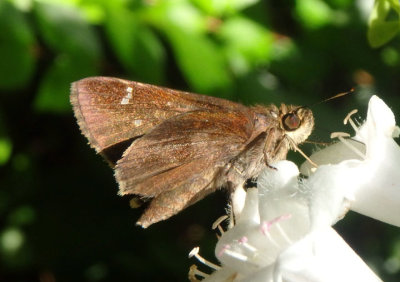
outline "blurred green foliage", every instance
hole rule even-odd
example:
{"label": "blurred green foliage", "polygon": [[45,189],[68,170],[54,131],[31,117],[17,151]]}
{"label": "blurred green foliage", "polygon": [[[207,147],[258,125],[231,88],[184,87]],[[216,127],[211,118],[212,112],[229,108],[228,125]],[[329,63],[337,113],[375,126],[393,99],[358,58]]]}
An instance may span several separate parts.
{"label": "blurred green foliage", "polygon": [[[392,107],[396,115],[400,115],[399,2],[394,0],[361,1],[345,0],[260,1],[256,0],[52,0],[1,0],[0,8],[0,281],[185,281],[189,266],[195,262],[187,258],[190,249],[200,244],[202,255],[214,261],[215,234],[210,229],[211,223],[225,211],[226,195],[218,192],[169,220],[142,230],[133,224],[142,211],[129,209],[128,199],[117,197],[117,187],[110,168],[89,147],[79,131],[69,103],[70,82],[92,75],[114,76],[227,98],[247,104],[288,103],[310,105],[355,86],[358,92],[354,95],[312,107],[316,118],[316,128],[311,140],[327,142],[330,132],[348,130],[341,125],[342,118],[356,106],[364,117],[368,97],[377,93]],[[337,226],[343,236],[385,281],[398,281],[400,277],[399,229],[352,214]],[[299,155],[293,153],[288,157],[300,161]]]}
{"label": "blurred green foliage", "polygon": [[400,30],[400,2],[395,0],[377,0],[371,13],[369,21],[368,40],[372,47],[379,47],[383,45],[397,35]]}

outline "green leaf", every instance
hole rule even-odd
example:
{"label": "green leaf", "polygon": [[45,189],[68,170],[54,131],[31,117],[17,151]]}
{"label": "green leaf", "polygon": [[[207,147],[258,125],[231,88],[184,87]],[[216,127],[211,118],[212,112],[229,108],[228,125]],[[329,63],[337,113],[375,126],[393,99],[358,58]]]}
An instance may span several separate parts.
{"label": "green leaf", "polygon": [[392,9],[394,9],[399,15],[400,13],[400,2],[397,0],[388,0]]}
{"label": "green leaf", "polygon": [[268,62],[270,58],[273,38],[270,32],[262,26],[244,17],[234,17],[225,21],[217,31],[217,35],[225,44],[226,52],[229,57],[231,65],[236,73],[244,73],[250,70],[253,67]]}
{"label": "green leaf", "polygon": [[89,23],[96,24],[101,24],[104,22],[105,12],[104,8],[99,1],[93,1],[95,2],[89,1],[83,1],[79,3],[79,7],[85,15],[85,17]]}
{"label": "green leaf", "polygon": [[382,60],[386,65],[391,66],[396,66],[399,64],[400,58],[399,51],[395,48],[391,47],[387,46],[389,47],[384,48],[381,53]]}
{"label": "green leaf", "polygon": [[143,15],[144,19],[165,34],[168,42],[171,46],[179,67],[183,74],[186,80],[195,91],[202,92],[207,92],[225,89],[231,85],[231,80],[223,53],[223,52],[211,38],[207,36],[207,22],[208,18],[187,1],[176,0],[174,1],[162,1],[153,9],[147,9]]}
{"label": "green leaf", "polygon": [[35,97],[34,106],[36,110],[50,112],[62,112],[71,110],[69,102],[70,83],[74,81],[90,75],[95,74],[101,58],[101,50],[99,41],[95,33],[89,24],[83,20],[81,13],[77,8],[67,5],[57,5],[35,2],[34,12],[44,41],[56,54],[55,60],[52,65],[46,72],[40,84],[37,96]]}
{"label": "green leaf", "polygon": [[[381,0],[377,0],[371,13],[369,21],[369,28],[367,34],[368,40],[370,45],[375,48],[379,47],[383,45],[389,41],[399,32],[400,28],[400,7],[398,3],[393,3],[393,1]],[[391,12],[397,13],[397,19],[393,20],[391,19],[387,19]]]}
{"label": "green leaf", "polygon": [[0,166],[3,165],[8,162],[9,159],[11,155],[12,149],[12,144],[10,140],[9,139],[4,137],[0,137]]}
{"label": "green leaf", "polygon": [[153,32],[153,31],[139,21],[136,15],[123,7],[113,6],[108,10],[106,24],[107,35],[120,62],[128,71],[133,73],[142,80],[152,83],[162,83],[165,78],[165,51],[158,37]]}
{"label": "green leaf", "polygon": [[160,29],[163,29],[167,26],[175,26],[185,32],[190,33],[203,33],[207,32],[209,21],[209,17],[204,14],[196,7],[189,2],[185,0],[173,0],[169,1],[160,1],[153,7],[144,10],[143,16],[145,20]]}
{"label": "green leaf", "polygon": [[331,8],[323,1],[319,0],[302,0],[296,2],[296,11],[301,20],[307,27],[316,29],[321,27],[329,23],[333,20],[333,12]]}
{"label": "green leaf", "polygon": [[379,47],[383,45],[392,39],[398,32],[400,27],[399,22],[377,22],[373,24],[372,24],[368,30],[367,37],[368,35],[368,40],[371,47],[375,48]]}
{"label": "green leaf", "polygon": [[179,66],[188,82],[195,91],[203,93],[207,93],[221,89],[226,89],[231,85],[231,81],[222,51],[217,47],[215,43],[205,36],[199,34],[189,33],[183,31],[176,27],[171,26],[165,29],[167,36],[172,47]]}
{"label": "green leaf", "polygon": [[259,0],[192,0],[194,3],[207,13],[213,15],[217,16],[221,16],[227,13],[235,13],[259,2]]}
{"label": "green leaf", "polygon": [[99,41],[93,30],[88,23],[84,21],[83,17],[79,9],[68,5],[56,5],[45,3],[35,2],[34,12],[40,31],[40,33],[47,45],[51,47],[56,52],[75,54],[79,54],[94,59],[98,59],[101,55],[101,50]]}
{"label": "green leaf", "polygon": [[29,82],[34,70],[36,61],[35,50],[36,42],[32,30],[29,26],[24,16],[10,4],[6,1],[0,1],[0,54],[4,54],[3,55],[0,61],[0,88],[5,89],[12,89],[24,87]]}
{"label": "green leaf", "polygon": [[26,239],[25,234],[19,229],[14,227],[10,227],[2,230],[0,234],[0,249],[1,253],[5,256],[14,255],[21,249]]}
{"label": "green leaf", "polygon": [[25,205],[17,207],[9,214],[8,219],[9,224],[15,226],[21,226],[30,224],[34,222],[35,218],[35,211],[32,207]]}
{"label": "green leaf", "polygon": [[38,92],[34,102],[34,106],[37,111],[46,112],[52,112],[54,113],[70,111],[71,107],[69,101],[70,86],[72,82],[88,76],[94,75],[96,73],[96,69],[91,60],[81,56],[74,56],[67,54],[59,55],[55,60],[53,64],[47,71],[41,82]]}

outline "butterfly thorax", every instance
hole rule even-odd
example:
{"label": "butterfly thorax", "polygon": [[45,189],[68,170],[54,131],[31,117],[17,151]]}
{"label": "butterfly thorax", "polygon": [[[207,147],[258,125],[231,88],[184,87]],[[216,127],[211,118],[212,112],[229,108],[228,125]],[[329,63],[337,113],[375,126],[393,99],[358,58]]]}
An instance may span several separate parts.
{"label": "butterfly thorax", "polygon": [[310,134],[313,128],[314,122],[312,113],[310,109],[303,107],[282,104],[280,108],[274,105],[266,106],[258,106],[252,107],[256,115],[253,133],[254,137],[250,138],[250,142],[246,145],[238,156],[231,160],[229,164],[225,167],[227,178],[228,186],[235,187],[244,183],[247,179],[256,177],[265,166],[270,166],[275,162],[286,158],[288,151],[297,147],[297,145],[305,141]]}

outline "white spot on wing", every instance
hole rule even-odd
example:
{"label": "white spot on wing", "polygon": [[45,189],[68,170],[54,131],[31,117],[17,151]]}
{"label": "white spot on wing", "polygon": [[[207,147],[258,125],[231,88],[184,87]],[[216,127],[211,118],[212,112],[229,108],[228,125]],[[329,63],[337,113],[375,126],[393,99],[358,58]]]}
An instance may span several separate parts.
{"label": "white spot on wing", "polygon": [[142,120],[135,120],[134,123],[135,126],[140,126],[142,124]]}
{"label": "white spot on wing", "polygon": [[129,104],[130,98],[131,100],[133,96],[132,95],[133,88],[129,86],[126,89],[127,93],[125,97],[123,97],[120,103],[122,105],[124,105]]}
{"label": "white spot on wing", "polygon": [[120,102],[121,105],[125,105],[129,103],[129,99],[125,97],[121,100],[121,104]]}

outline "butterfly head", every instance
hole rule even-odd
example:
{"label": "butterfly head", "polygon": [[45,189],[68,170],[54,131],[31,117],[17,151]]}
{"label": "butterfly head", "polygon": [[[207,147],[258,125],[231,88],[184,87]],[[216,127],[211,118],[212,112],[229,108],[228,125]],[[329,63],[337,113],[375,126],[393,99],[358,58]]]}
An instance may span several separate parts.
{"label": "butterfly head", "polygon": [[309,108],[305,107],[289,105],[282,104],[280,108],[279,115],[280,125],[281,129],[285,131],[286,135],[291,138],[295,142],[293,143],[297,144],[304,142],[312,132],[314,125],[314,120],[312,112]]}

